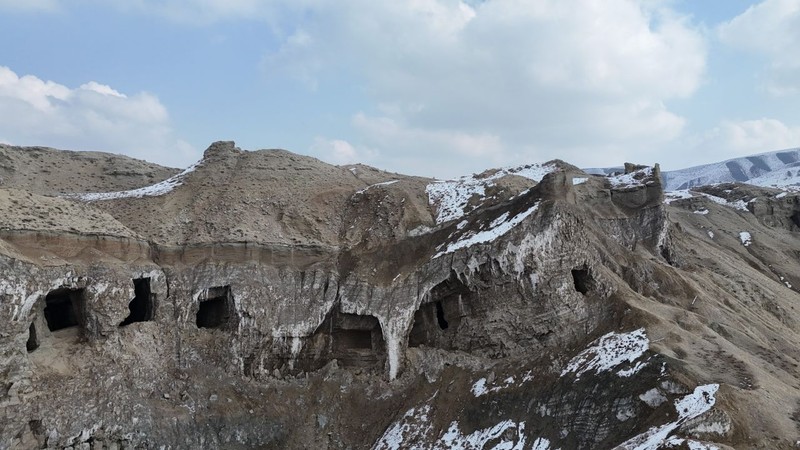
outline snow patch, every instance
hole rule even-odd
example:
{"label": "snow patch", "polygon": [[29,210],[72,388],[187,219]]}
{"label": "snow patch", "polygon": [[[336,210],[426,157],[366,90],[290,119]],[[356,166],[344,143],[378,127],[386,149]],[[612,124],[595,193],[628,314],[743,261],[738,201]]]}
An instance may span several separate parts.
{"label": "snow patch", "polygon": [[412,408],[406,412],[402,418],[387,429],[379,440],[375,444],[372,450],[397,450],[409,448],[404,442],[412,442],[427,435],[431,431],[432,427],[429,418],[429,414],[431,409],[430,405],[424,405],[418,408]]}
{"label": "snow patch", "polygon": [[645,403],[652,408],[655,408],[667,401],[667,397],[657,388],[653,388],[638,396]]}
{"label": "snow patch", "polygon": [[488,392],[488,390],[486,387],[486,382],[487,382],[486,378],[481,378],[472,385],[471,391],[476,398]]}
{"label": "snow patch", "polygon": [[551,444],[549,440],[541,437],[536,439],[533,443],[531,450],[549,450]]}
{"label": "snow patch", "polygon": [[646,352],[649,348],[649,341],[643,328],[627,333],[619,333],[611,332],[601,337],[570,361],[566,368],[562,371],[561,376],[571,373],[575,373],[577,382],[581,375],[590,371],[597,373],[609,370],[625,362],[632,363]]}
{"label": "snow patch", "polygon": [[685,439],[673,437],[668,440],[664,443],[668,447],[677,447],[682,445],[685,443],[687,447],[691,450],[721,450],[717,446],[710,444],[697,441],[689,439]]}
{"label": "snow patch", "polygon": [[572,180],[572,184],[574,185],[578,185],[586,183],[588,181],[588,177],[574,177]]}
{"label": "snow patch", "polygon": [[617,372],[617,375],[621,377],[631,377],[637,373],[643,368],[647,366],[647,362],[638,361],[633,367],[626,369],[621,370]]}
{"label": "snow patch", "polygon": [[[450,426],[439,442],[433,448],[452,449],[483,449],[487,443],[498,439],[503,439],[498,443],[494,444],[493,449],[500,450],[524,450],[526,438],[524,436],[525,422],[516,423],[510,420],[506,420],[486,429],[480,429],[468,434],[464,434],[460,429],[457,421],[451,422]],[[516,429],[516,436],[510,440],[505,437],[512,433],[507,433],[507,430],[513,430]]]}
{"label": "snow patch", "polygon": [[192,172],[196,170],[202,163],[202,160],[185,169],[184,171],[158,183],[140,188],[124,191],[97,193],[67,194],[62,197],[75,199],[88,202],[112,200],[126,198],[139,198],[164,195],[172,191],[179,186],[183,184],[184,179]]}
{"label": "snow patch", "polygon": [[726,199],[709,194],[705,193],[699,193],[699,194],[720,205],[730,207],[739,210],[744,211],[748,211],[747,206],[747,202],[740,200],[730,202]]}
{"label": "snow patch", "polygon": [[688,190],[680,190],[676,191],[664,192],[665,197],[664,202],[665,204],[669,204],[674,201],[686,199],[694,197],[694,195]]}
{"label": "snow patch", "polygon": [[356,192],[356,194],[362,194],[368,190],[375,187],[382,186],[386,186],[394,184],[400,181],[398,180],[392,180],[390,181],[389,181],[373,184],[366,187]]}
{"label": "snow patch", "polygon": [[743,246],[747,247],[751,245],[752,243],[752,237],[750,233],[746,231],[743,231],[739,233],[739,237],[741,242]]}
{"label": "snow patch", "polygon": [[694,214],[703,215],[707,215],[709,212],[709,210],[704,208],[704,209],[694,211]]}
{"label": "snow patch", "polygon": [[[471,388],[471,391],[475,397],[479,397],[488,393],[493,393],[512,386],[515,384],[515,380],[513,376],[507,378],[500,383],[494,386],[488,386],[488,382],[486,378],[482,378],[475,382]],[[532,379],[529,371],[523,379],[523,383]]]}
{"label": "snow patch", "polygon": [[467,248],[476,244],[494,241],[508,232],[529,216],[538,210],[539,202],[536,202],[533,206],[509,219],[507,212],[491,222],[489,228],[473,234],[467,234],[461,237],[455,242],[449,244],[445,250],[438,253],[433,257],[434,259],[446,254],[451,253],[463,248]]}

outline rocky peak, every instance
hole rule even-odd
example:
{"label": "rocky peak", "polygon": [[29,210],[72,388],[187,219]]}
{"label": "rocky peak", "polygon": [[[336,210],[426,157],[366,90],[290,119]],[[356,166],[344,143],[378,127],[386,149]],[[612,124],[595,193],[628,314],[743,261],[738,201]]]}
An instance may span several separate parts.
{"label": "rocky peak", "polygon": [[203,155],[203,160],[211,160],[223,158],[243,152],[240,148],[236,147],[234,141],[215,141],[205,151]]}

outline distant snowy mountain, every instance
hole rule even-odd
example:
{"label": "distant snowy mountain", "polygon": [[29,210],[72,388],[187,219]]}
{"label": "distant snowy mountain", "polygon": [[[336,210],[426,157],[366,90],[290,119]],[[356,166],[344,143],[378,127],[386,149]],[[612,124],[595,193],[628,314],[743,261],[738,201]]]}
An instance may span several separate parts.
{"label": "distant snowy mountain", "polygon": [[736,158],[725,161],[672,171],[661,172],[665,185],[665,190],[670,191],[717,183],[730,182],[740,182],[759,186],[783,188],[789,186],[800,186],[800,148],[791,149],[769,152],[751,156]]}
{"label": "distant snowy mountain", "polygon": [[[733,182],[739,182],[763,187],[788,188],[794,187],[794,190],[800,190],[800,148],[793,148],[732,159],[720,162],[671,171],[662,172],[666,191],[684,190],[694,187],[718,183]],[[588,168],[582,169],[587,173],[606,176],[621,172],[623,167],[607,167],[605,168]]]}

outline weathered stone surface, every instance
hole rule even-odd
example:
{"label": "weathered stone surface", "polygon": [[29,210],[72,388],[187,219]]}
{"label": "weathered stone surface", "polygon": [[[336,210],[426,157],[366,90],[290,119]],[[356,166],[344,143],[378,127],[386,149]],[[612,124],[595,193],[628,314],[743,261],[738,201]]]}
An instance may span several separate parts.
{"label": "weathered stone surface", "polygon": [[[631,166],[624,186],[561,163],[538,183],[508,174],[460,219],[439,223],[424,191],[429,180],[382,172],[362,166],[336,167],[283,151],[242,152],[230,141],[212,144],[198,168],[165,195],[83,203],[46,197],[34,200],[64,210],[57,228],[38,221],[29,230],[7,225],[0,235],[0,448],[372,448],[391,448],[387,436],[402,437],[402,447],[436,448],[471,439],[484,445],[550,443],[551,448],[611,448],[664,425],[674,436],[718,442],[744,448],[767,443],[788,448],[796,431],[789,412],[797,405],[798,332],[792,312],[800,298],[795,289],[800,245],[782,220],[784,199],[758,199],[747,212],[695,198],[665,205],[659,170]],[[675,408],[700,385],[723,386],[694,417]],[[80,213],[108,219],[101,232],[76,227]],[[598,343],[640,333],[644,338],[602,350]],[[5,225],[19,222],[11,202],[0,204],[11,211]],[[753,244],[743,247],[738,232],[752,232]],[[764,417],[755,419],[742,412],[750,407]],[[19,203],[30,196],[12,193]]]}

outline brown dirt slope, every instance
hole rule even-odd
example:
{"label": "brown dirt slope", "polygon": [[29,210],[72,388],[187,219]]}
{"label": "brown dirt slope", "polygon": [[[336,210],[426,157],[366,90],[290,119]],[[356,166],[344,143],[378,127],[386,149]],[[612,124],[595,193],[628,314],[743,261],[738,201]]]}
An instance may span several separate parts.
{"label": "brown dirt slope", "polygon": [[[398,179],[424,186],[419,179],[370,169],[365,182],[348,168],[330,165],[316,159],[281,150],[242,151],[231,142],[216,142],[207,149],[199,166],[182,180],[182,184],[166,195],[93,202],[93,206],[105,210],[133,230],[154,242],[170,245],[222,242],[240,242],[288,245],[339,246],[340,234],[351,197],[374,182],[378,183]],[[422,196],[418,196],[417,203],[428,200]]]}
{"label": "brown dirt slope", "polygon": [[18,230],[60,232],[86,234],[107,235],[123,237],[138,237],[134,233],[110,215],[88,205],[64,199],[44,196],[16,189],[0,189],[0,210],[5,211],[0,218],[0,230]]}
{"label": "brown dirt slope", "polygon": [[54,195],[73,192],[99,192],[125,190],[150,185],[174,175],[179,170],[116,154],[97,152],[83,152],[60,150],[43,147],[19,147],[0,144],[0,187],[21,189],[44,195]]}

